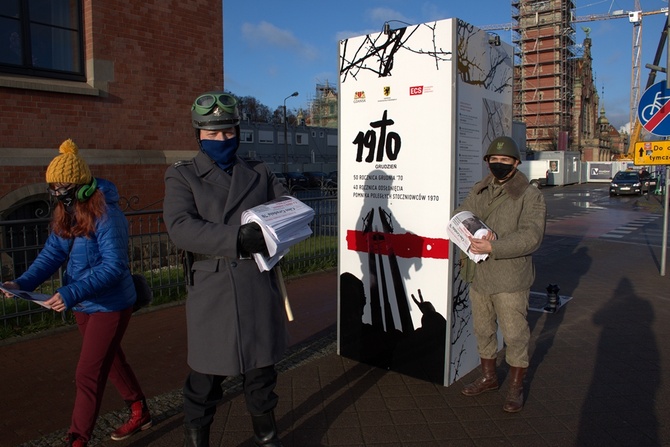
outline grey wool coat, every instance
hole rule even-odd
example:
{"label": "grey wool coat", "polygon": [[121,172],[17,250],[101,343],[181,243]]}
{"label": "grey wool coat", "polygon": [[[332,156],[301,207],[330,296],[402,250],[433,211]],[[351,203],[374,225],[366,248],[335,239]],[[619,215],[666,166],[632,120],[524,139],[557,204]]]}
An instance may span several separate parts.
{"label": "grey wool coat", "polygon": [[164,220],[170,237],[177,247],[198,254],[192,267],[194,284],[187,286],[188,297],[186,307],[188,345],[188,364],[194,370],[202,373],[227,376],[242,374],[251,369],[273,365],[281,359],[287,344],[286,317],[279,285],[274,271],[261,272],[253,259],[238,259],[237,240],[243,211],[289,193],[263,163],[245,161],[238,157],[231,176],[223,171],[201,151],[192,160],[175,163],[166,170],[165,181]]}
{"label": "grey wool coat", "polygon": [[529,185],[528,179],[521,171],[516,171],[515,175],[501,186],[494,182],[494,177],[490,174],[473,186],[463,203],[455,210],[454,214],[466,210],[481,218],[485,216],[489,205],[499,193],[509,196],[503,201],[483,220],[497,234],[497,240],[491,241],[492,251],[487,260],[476,264],[472,287],[483,293],[492,294],[503,292],[515,292],[529,289],[534,281],[535,273],[531,254],[540,247],[544,235],[546,219],[546,205],[542,193],[536,188]]}

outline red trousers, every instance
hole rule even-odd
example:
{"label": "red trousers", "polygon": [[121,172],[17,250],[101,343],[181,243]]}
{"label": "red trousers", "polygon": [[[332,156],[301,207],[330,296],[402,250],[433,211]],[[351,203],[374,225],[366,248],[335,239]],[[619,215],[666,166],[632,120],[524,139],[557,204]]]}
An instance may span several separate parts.
{"label": "red trousers", "polygon": [[120,344],[132,314],[132,307],[125,310],[114,312],[100,312],[89,314],[75,311],[75,316],[79,330],[83,337],[82,346],[75,376],[76,386],[76,396],[69,433],[76,433],[87,441],[90,440],[100,408],[108,377],[116,388],[123,399],[128,403],[134,402],[144,398],[140,385],[126,359]]}

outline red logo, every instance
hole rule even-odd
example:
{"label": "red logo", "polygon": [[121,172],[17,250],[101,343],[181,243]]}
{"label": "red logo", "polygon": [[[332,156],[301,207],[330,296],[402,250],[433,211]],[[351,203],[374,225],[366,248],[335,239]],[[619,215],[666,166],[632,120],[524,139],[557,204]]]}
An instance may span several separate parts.
{"label": "red logo", "polygon": [[423,86],[411,86],[413,87],[409,87],[409,92],[410,96],[419,95],[421,95],[423,92]]}

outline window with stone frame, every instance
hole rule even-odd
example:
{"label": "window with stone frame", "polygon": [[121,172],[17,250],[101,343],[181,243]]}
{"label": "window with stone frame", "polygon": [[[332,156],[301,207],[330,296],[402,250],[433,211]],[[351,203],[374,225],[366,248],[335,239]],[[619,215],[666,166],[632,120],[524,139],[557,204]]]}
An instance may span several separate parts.
{"label": "window with stone frame", "polygon": [[81,13],[81,0],[1,0],[0,5],[0,73],[80,81],[85,81],[85,68],[83,50],[83,33]]}

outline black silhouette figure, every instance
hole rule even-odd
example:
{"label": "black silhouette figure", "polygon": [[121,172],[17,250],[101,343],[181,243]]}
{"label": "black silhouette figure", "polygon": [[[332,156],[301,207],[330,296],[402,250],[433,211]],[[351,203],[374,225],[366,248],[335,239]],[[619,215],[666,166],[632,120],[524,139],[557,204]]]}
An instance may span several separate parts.
{"label": "black silhouette figure", "polygon": [[[393,233],[392,215],[382,208],[377,208],[383,232],[373,231],[375,208],[370,209],[363,219],[363,232],[367,239],[367,263],[369,279],[369,296],[367,295],[363,281],[349,272],[343,273],[340,278],[340,354],[358,361],[382,368],[390,369],[430,381],[442,384],[444,371],[446,332],[446,319],[437,312],[432,304],[424,299],[419,288],[417,298],[412,294],[412,300],[422,312],[421,327],[416,330],[412,321],[410,306],[392,239],[386,236]],[[370,324],[363,321],[364,307],[369,303],[370,309]],[[386,273],[386,266],[390,272],[390,279]],[[395,320],[393,309],[398,313]]]}

